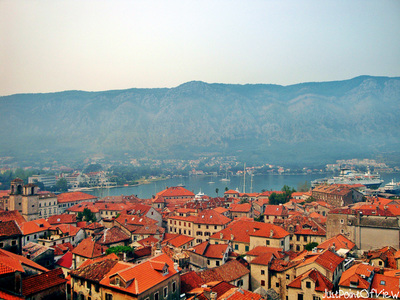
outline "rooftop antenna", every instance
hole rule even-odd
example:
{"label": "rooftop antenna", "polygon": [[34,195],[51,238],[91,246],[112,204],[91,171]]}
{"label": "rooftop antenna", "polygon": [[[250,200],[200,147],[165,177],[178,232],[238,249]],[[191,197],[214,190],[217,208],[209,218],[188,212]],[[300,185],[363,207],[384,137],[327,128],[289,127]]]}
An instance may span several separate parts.
{"label": "rooftop antenna", "polygon": [[250,191],[252,194],[253,190],[253,173],[251,173],[251,184]]}

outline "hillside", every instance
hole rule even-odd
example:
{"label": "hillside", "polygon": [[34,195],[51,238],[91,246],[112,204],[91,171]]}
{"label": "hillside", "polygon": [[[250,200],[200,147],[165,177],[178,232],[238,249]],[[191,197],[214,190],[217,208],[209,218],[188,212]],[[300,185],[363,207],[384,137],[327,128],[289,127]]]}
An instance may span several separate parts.
{"label": "hillside", "polygon": [[222,155],[236,155],[250,161],[293,162],[299,161],[316,162],[338,158],[370,156],[385,153],[391,155],[398,151],[400,143],[399,113],[400,109],[400,78],[362,76],[350,80],[318,83],[306,83],[288,86],[260,84],[253,85],[210,84],[202,82],[189,82],[174,88],[150,89],[137,89],[97,92],[71,91],[43,94],[22,94],[0,97],[0,154],[30,159],[61,158],[80,159],[94,153],[102,153],[116,157],[128,153],[132,155],[158,158],[175,157],[189,158],[210,153],[218,153]]}

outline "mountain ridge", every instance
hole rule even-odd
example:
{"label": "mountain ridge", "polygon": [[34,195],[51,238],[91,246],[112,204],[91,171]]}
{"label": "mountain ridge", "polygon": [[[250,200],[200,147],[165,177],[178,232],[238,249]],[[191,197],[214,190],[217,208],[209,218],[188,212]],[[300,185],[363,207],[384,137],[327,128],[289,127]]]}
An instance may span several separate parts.
{"label": "mountain ridge", "polygon": [[118,157],[126,153],[135,156],[144,156],[157,158],[180,157],[189,158],[208,153],[219,153],[223,155],[235,155],[254,161],[319,161],[356,155],[367,156],[376,155],[384,151],[396,151],[400,138],[400,129],[396,117],[400,109],[400,77],[377,77],[364,75],[341,81],[311,82],[285,86],[270,84],[226,84],[191,81],[173,88],[129,89],[94,92],[78,91],[32,94],[18,94],[0,97],[0,110],[3,116],[0,121],[0,153],[4,156],[41,158],[43,151],[57,159],[67,148],[67,156],[79,158],[95,153]]}

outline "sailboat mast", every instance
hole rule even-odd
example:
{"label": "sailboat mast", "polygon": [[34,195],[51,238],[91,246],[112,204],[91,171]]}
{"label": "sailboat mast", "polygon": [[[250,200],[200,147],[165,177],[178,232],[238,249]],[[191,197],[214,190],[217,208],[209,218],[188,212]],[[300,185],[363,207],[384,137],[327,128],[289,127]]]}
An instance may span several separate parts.
{"label": "sailboat mast", "polygon": [[246,191],[245,188],[246,190],[246,180],[245,182],[246,176],[246,163],[244,163],[244,182],[243,189],[243,193],[247,192]]}

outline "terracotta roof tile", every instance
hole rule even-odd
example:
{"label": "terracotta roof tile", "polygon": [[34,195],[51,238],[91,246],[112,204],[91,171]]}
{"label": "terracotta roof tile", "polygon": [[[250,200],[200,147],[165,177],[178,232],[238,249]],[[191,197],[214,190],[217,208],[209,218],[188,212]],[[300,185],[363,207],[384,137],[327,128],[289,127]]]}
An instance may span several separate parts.
{"label": "terracotta roof tile", "polygon": [[52,225],[63,224],[77,223],[76,216],[75,214],[62,214],[60,215],[53,215],[46,219],[47,222]]}
{"label": "terracotta roof tile", "polygon": [[[178,273],[174,268],[174,263],[165,253],[136,265],[127,263],[119,262],[112,268],[100,283],[103,285],[110,286],[110,277],[118,273],[118,275],[126,281],[134,280],[136,282],[125,288],[120,288],[114,285],[112,287],[116,289],[122,290],[130,294],[139,294],[144,292],[163,281],[164,281]],[[165,274],[158,268],[161,266],[167,266],[168,273]]]}
{"label": "terracotta roof tile", "polygon": [[32,221],[26,222],[21,225],[20,226],[21,230],[24,235],[27,235],[44,231],[46,231],[52,226],[44,219],[38,219]]}
{"label": "terracotta roof tile", "polygon": [[97,261],[93,262],[90,262],[77,268],[77,269],[70,272],[71,276],[72,277],[76,277],[75,276],[80,278],[89,279],[96,282],[99,282],[104,279],[104,278],[114,267],[114,266],[118,264],[118,260],[109,259],[106,259]]}
{"label": "terracotta roof tile", "polygon": [[229,246],[228,244],[211,244],[207,241],[204,242],[194,247],[193,248],[194,252],[197,254],[204,256],[208,258],[213,258],[222,259],[227,250]]}
{"label": "terracotta roof tile", "polygon": [[22,236],[22,233],[18,225],[17,225],[16,221],[12,220],[8,221],[5,221],[0,223],[0,237],[9,237],[18,235]]}
{"label": "terracotta roof tile", "polygon": [[217,281],[223,281],[230,282],[250,273],[248,269],[236,260],[232,260],[227,262],[221,266],[199,272],[198,274],[204,282]]}
{"label": "terracotta roof tile", "polygon": [[364,289],[368,289],[370,285],[368,278],[372,276],[374,271],[374,267],[370,265],[363,263],[359,264],[356,264],[352,266],[347,270],[343,272],[340,279],[339,286],[343,286],[350,287],[350,283],[352,286],[356,286],[357,288]]}
{"label": "terracotta roof tile", "polygon": [[48,271],[49,270],[32,261],[24,257],[25,256],[18,255],[8,251],[0,249],[0,274],[9,273],[10,269],[12,272],[17,271],[24,272],[24,266],[38,270],[44,272]]}
{"label": "terracotta roof tile", "polygon": [[204,282],[202,278],[195,272],[194,271],[190,271],[186,273],[181,275],[181,293],[186,293],[194,289],[195,288],[200,287]]}
{"label": "terracotta roof tile", "polygon": [[86,193],[80,192],[70,192],[68,193],[64,193],[57,195],[57,199],[58,203],[63,203],[79,201],[90,200],[95,200],[98,198],[97,197]]}
{"label": "terracotta roof tile", "polygon": [[20,225],[26,221],[22,215],[16,210],[12,210],[14,211],[4,211],[0,212],[0,221],[4,222],[12,220],[16,221],[18,225]]}
{"label": "terracotta roof tile", "polygon": [[296,277],[292,282],[288,284],[288,287],[301,289],[301,283],[304,279],[309,278],[315,282],[315,291],[323,292],[327,291],[331,291],[333,289],[333,285],[332,282],[317,270],[316,269],[312,269]]}
{"label": "terracotta roof tile", "polygon": [[73,257],[72,252],[69,251],[65,253],[56,263],[58,265],[65,268],[70,269],[72,268]]}
{"label": "terracotta roof tile", "polygon": [[94,258],[99,257],[105,255],[105,252],[107,248],[108,247],[102,246],[96,243],[89,237],[81,241],[77,246],[72,252],[73,254],[81,256],[88,258]]}
{"label": "terracotta roof tile", "polygon": [[182,187],[170,187],[166,189],[158,193],[157,192],[157,196],[168,197],[194,197],[195,195],[194,193]]}
{"label": "terracotta roof tile", "polygon": [[96,242],[102,245],[107,245],[125,241],[125,242],[130,240],[130,236],[126,234],[123,230],[118,227],[113,227],[109,229],[105,229],[99,240]]}
{"label": "terracotta roof tile", "polygon": [[245,243],[250,243],[250,235],[259,236],[266,236],[270,237],[272,229],[273,238],[280,238],[289,235],[287,231],[280,227],[272,224],[265,223],[239,219],[234,221],[230,224],[224,229],[212,235],[210,238],[226,240],[232,240]]}
{"label": "terracotta roof tile", "polygon": [[251,204],[249,203],[245,203],[241,204],[231,204],[230,208],[229,209],[230,212],[243,212],[247,213],[251,211]]}
{"label": "terracotta roof tile", "polygon": [[332,272],[336,271],[335,270],[338,266],[340,264],[345,260],[341,257],[329,250],[326,250],[321,253],[310,253],[310,252],[305,255],[305,259],[299,266],[299,267],[310,264],[315,262],[316,263],[328,270]]}
{"label": "terracotta roof tile", "polygon": [[287,216],[288,214],[288,212],[285,206],[281,205],[267,205],[264,212],[264,215],[273,216]]}
{"label": "terracotta roof tile", "polygon": [[317,246],[317,249],[328,249],[332,247],[333,246],[335,246],[335,249],[346,249],[351,250],[355,247],[355,243],[354,243],[350,240],[341,234],[339,234],[325,241]]}
{"label": "terracotta roof tile", "polygon": [[184,235],[177,234],[177,235],[169,239],[165,239],[165,235],[164,237],[163,244],[166,243],[167,243],[177,248],[181,247],[186,244],[190,243],[195,238]]}
{"label": "terracotta roof tile", "polygon": [[61,269],[55,269],[50,271],[40,274],[27,277],[22,280],[22,294],[27,297],[46,290],[60,285],[64,285],[67,281],[64,277],[64,275]]}
{"label": "terracotta roof tile", "polygon": [[218,299],[223,300],[227,299],[232,300],[260,300],[264,298],[260,295],[240,288],[234,287],[236,288],[231,288],[231,289],[220,296],[219,295]]}
{"label": "terracotta roof tile", "polygon": [[376,294],[380,294],[381,295],[386,292],[390,295],[398,295],[400,291],[399,277],[393,277],[380,274],[375,274],[371,284],[371,290],[375,290]]}

